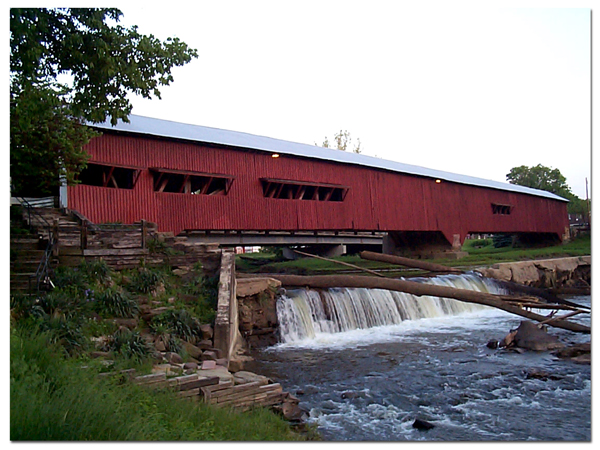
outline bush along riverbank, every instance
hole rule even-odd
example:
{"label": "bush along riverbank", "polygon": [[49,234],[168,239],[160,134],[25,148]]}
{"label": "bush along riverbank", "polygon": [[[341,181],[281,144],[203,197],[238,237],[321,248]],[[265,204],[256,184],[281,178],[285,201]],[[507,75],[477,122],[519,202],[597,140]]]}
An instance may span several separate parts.
{"label": "bush along riverbank", "polygon": [[[11,441],[67,441],[78,440],[101,441],[245,441],[306,440],[309,434],[296,434],[284,418],[266,408],[251,408],[246,412],[225,406],[217,407],[182,397],[178,381],[192,374],[206,375],[203,366],[218,370],[220,353],[212,346],[212,324],[215,316],[218,278],[205,275],[200,264],[185,270],[140,267],[114,272],[102,260],[82,263],[76,268],[59,268],[56,273],[55,289],[43,295],[33,296],[11,293]],[[132,382],[130,374],[134,371],[139,380],[158,371],[162,384]],[[255,380],[240,380],[249,385]],[[210,381],[210,376],[197,377]],[[109,373],[117,376],[102,376]]]}

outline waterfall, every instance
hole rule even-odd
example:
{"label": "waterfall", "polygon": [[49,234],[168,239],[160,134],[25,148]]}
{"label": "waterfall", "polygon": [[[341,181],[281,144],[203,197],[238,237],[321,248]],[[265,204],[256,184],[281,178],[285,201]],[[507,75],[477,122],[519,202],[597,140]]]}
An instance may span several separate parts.
{"label": "waterfall", "polygon": [[[454,315],[481,310],[488,307],[451,299],[427,296],[418,297],[407,293],[377,289],[355,288],[333,288],[325,290],[290,289],[277,300],[277,314],[279,322],[281,341],[286,344],[304,339],[311,339],[321,333],[338,333],[352,330],[399,324],[403,321]],[[410,279],[413,281],[492,293],[501,293],[500,288],[488,279],[470,273],[462,275],[449,275],[432,278]]]}

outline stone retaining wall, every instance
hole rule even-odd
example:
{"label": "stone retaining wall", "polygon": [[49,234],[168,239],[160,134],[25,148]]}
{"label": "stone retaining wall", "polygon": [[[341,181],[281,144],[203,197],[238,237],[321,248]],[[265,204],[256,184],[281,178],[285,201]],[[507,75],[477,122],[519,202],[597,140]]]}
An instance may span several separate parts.
{"label": "stone retaining wall", "polygon": [[228,368],[231,360],[243,342],[239,329],[238,308],[236,292],[235,263],[235,253],[223,250],[221,260],[217,311],[214,329],[214,347],[221,350],[228,363]]}
{"label": "stone retaining wall", "polygon": [[551,288],[556,289],[574,287],[589,288],[591,284],[591,256],[572,257],[495,264],[490,267],[486,267],[475,269],[482,275],[504,281],[510,281],[540,288]]}

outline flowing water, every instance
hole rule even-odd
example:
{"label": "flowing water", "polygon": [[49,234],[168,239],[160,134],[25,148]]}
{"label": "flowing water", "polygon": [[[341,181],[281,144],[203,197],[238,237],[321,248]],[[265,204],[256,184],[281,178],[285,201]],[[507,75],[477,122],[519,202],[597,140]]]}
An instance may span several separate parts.
{"label": "flowing water", "polygon": [[[379,290],[338,288],[318,292],[301,289],[288,291],[277,301],[282,343],[259,352],[250,370],[269,376],[301,400],[300,406],[308,412],[308,422],[316,426],[325,441],[591,441],[591,366],[558,359],[548,352],[528,352],[521,354],[500,349],[489,349],[486,345],[490,339],[501,339],[524,319],[492,308],[446,299],[432,298]],[[495,285],[474,275],[436,277],[419,281],[495,293],[500,293]],[[549,331],[565,343],[586,342],[591,337],[550,327]],[[433,429],[423,431],[411,427],[417,417],[436,425]],[[590,307],[591,297],[571,297],[574,302]],[[572,319],[590,325],[590,315],[581,315]],[[534,370],[548,376],[530,377]]]}

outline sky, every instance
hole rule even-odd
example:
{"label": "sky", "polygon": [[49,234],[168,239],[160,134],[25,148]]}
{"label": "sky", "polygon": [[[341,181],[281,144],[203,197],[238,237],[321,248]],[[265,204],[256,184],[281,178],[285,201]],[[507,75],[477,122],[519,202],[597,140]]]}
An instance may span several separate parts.
{"label": "sky", "polygon": [[[117,7],[123,12],[121,26],[138,26],[140,32],[164,40],[175,36],[199,51],[197,59],[173,70],[174,82],[161,89],[161,100],[131,96],[133,114],[248,133],[318,146],[341,130],[349,131],[353,147],[360,141],[362,153],[394,161],[503,182],[512,167],[541,165],[560,170],[574,194],[586,199],[586,178],[589,184],[588,195],[592,195],[592,48],[592,18],[591,0],[415,1],[389,0],[230,0],[185,2],[116,0],[106,4],[100,0],[88,4],[82,0],[78,6]],[[57,6],[33,0],[26,7]]]}
{"label": "sky", "polygon": [[116,2],[123,13],[122,26],[138,25],[140,32],[162,39],[177,37],[199,52],[198,59],[173,71],[174,83],[161,89],[161,99],[132,98],[133,114],[249,133],[309,144],[320,144],[340,130],[348,130],[354,146],[360,140],[363,154],[425,167],[504,182],[511,167],[542,165],[560,170],[575,195],[586,199],[586,177],[591,198],[591,8],[584,2],[544,2],[547,8],[536,7],[539,2],[486,2],[484,9],[471,2],[436,2],[368,1],[200,1],[179,7],[157,2]]}

